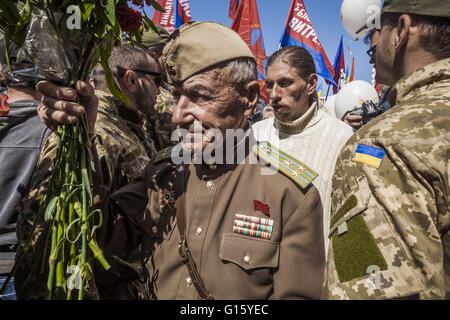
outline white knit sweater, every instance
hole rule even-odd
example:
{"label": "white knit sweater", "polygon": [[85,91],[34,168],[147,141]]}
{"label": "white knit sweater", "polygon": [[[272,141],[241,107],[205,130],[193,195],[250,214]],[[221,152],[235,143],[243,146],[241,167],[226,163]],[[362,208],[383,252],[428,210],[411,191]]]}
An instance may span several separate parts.
{"label": "white knit sweater", "polygon": [[332,177],[334,173],[337,158],[342,148],[347,141],[353,134],[352,128],[343,122],[331,116],[324,110],[323,106],[318,107],[318,103],[314,103],[303,116],[292,123],[283,123],[274,117],[256,123],[252,126],[257,141],[268,141],[273,145],[288,154],[304,163],[319,174],[317,178],[313,181],[313,185],[317,188],[320,194],[322,202],[324,214],[323,220],[324,228],[324,237],[326,252],[328,248],[328,233],[330,220]]}

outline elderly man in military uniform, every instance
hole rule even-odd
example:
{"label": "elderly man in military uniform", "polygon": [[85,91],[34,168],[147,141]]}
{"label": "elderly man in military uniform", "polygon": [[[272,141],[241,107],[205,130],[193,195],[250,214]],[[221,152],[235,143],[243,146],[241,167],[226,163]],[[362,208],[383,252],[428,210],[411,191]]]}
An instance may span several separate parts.
{"label": "elderly man in military uniform", "polygon": [[330,299],[386,299],[397,298],[450,299],[450,248],[449,173],[450,110],[449,106],[450,90],[450,13],[448,1],[432,0],[423,1],[385,0],[381,18],[381,32],[376,54],[377,81],[393,86],[389,97],[391,109],[359,130],[349,141],[339,156],[336,171],[333,180],[333,206],[329,236],[331,240],[330,244],[323,297]]}
{"label": "elderly man in military uniform", "polygon": [[[320,295],[324,264],[322,218],[322,208],[318,191],[311,183],[301,188],[294,173],[300,169],[293,165],[291,173],[285,175],[272,170],[255,157],[260,156],[273,164],[277,150],[267,145],[256,144],[246,118],[251,117],[259,97],[259,90],[255,59],[244,41],[231,29],[215,22],[195,22],[184,25],[174,33],[164,49],[164,60],[169,79],[174,86],[175,105],[172,120],[184,134],[182,144],[183,154],[204,153],[222,133],[226,137],[216,150],[220,153],[221,147],[228,160],[225,164],[216,156],[215,161],[183,162],[177,166],[174,160],[181,153],[179,147],[160,153],[146,169],[143,175],[106,199],[103,214],[106,221],[99,239],[106,254],[119,254],[133,249],[138,243],[142,243],[142,256],[146,271],[145,292],[151,299],[318,299]],[[42,120],[50,119],[68,121],[68,114],[56,112],[62,108],[53,84],[45,83],[39,87],[46,96],[46,113],[41,112]],[[85,106],[91,122],[95,116],[95,100]],[[126,217],[112,228],[108,228],[113,214]],[[244,153],[229,157],[239,146],[246,146]],[[89,88],[80,84],[80,93],[90,97]],[[240,130],[241,134],[230,136],[226,129]],[[213,137],[204,133],[213,129],[217,135]]]}

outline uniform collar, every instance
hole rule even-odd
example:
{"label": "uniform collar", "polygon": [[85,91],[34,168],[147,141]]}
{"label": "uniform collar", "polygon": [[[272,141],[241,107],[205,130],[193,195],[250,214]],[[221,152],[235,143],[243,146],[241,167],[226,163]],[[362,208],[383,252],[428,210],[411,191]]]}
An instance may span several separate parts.
{"label": "uniform collar", "polygon": [[274,123],[274,127],[283,133],[288,134],[296,134],[301,132],[307,128],[312,126],[320,120],[321,116],[315,117],[318,115],[324,115],[321,113],[319,113],[319,104],[315,101],[310,107],[301,117],[296,120],[292,122],[283,122],[275,115]]}
{"label": "uniform collar", "polygon": [[395,84],[389,94],[388,101],[391,106],[401,103],[427,90],[429,86],[435,83],[446,79],[450,79],[450,57],[430,64],[411,73],[400,80]]}

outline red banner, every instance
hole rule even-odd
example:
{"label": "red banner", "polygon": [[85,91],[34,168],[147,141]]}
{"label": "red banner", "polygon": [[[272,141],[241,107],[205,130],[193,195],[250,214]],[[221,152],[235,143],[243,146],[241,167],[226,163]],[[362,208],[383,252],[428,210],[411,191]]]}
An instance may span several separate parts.
{"label": "red banner", "polygon": [[265,77],[265,66],[267,59],[263,40],[262,31],[259,18],[256,0],[241,0],[239,5],[232,24],[231,28],[236,31],[247,44],[255,57],[257,62],[261,96],[266,101],[264,102],[269,103],[269,99],[266,92],[264,79]]}
{"label": "red banner", "polygon": [[[189,0],[157,0],[158,4],[165,10],[165,12],[161,12],[155,9],[152,19],[153,22],[160,25],[167,30],[169,34],[173,33],[179,26],[192,20],[190,11]],[[174,10],[174,1],[177,5],[176,16]]]}
{"label": "red banner", "polygon": [[230,0],[229,9],[229,17],[233,20],[236,13],[237,8],[239,4],[239,0]]}

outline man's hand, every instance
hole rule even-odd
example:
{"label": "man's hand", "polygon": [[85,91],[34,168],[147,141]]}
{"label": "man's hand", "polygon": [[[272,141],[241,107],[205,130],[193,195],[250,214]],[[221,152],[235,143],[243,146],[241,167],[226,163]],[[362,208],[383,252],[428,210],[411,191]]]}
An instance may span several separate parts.
{"label": "man's hand", "polygon": [[[363,120],[362,116],[354,115],[349,114],[351,113],[347,113],[344,118],[343,121],[352,127],[356,130],[357,130],[362,127],[363,123],[362,118]],[[357,108],[356,105],[353,109],[354,110],[358,109]]]}
{"label": "man's hand", "polygon": [[[40,81],[37,86],[37,90],[43,95],[40,106],[38,108],[38,114],[42,122],[49,126],[53,123],[63,123],[70,124],[76,122],[78,116],[82,115],[86,112],[88,123],[88,129],[90,134],[94,134],[95,123],[97,115],[98,104],[98,100],[94,93],[94,89],[87,83],[79,80],[76,84],[76,90],[71,88],[58,86],[51,82],[47,81]],[[82,105],[75,102],[79,94]]]}

